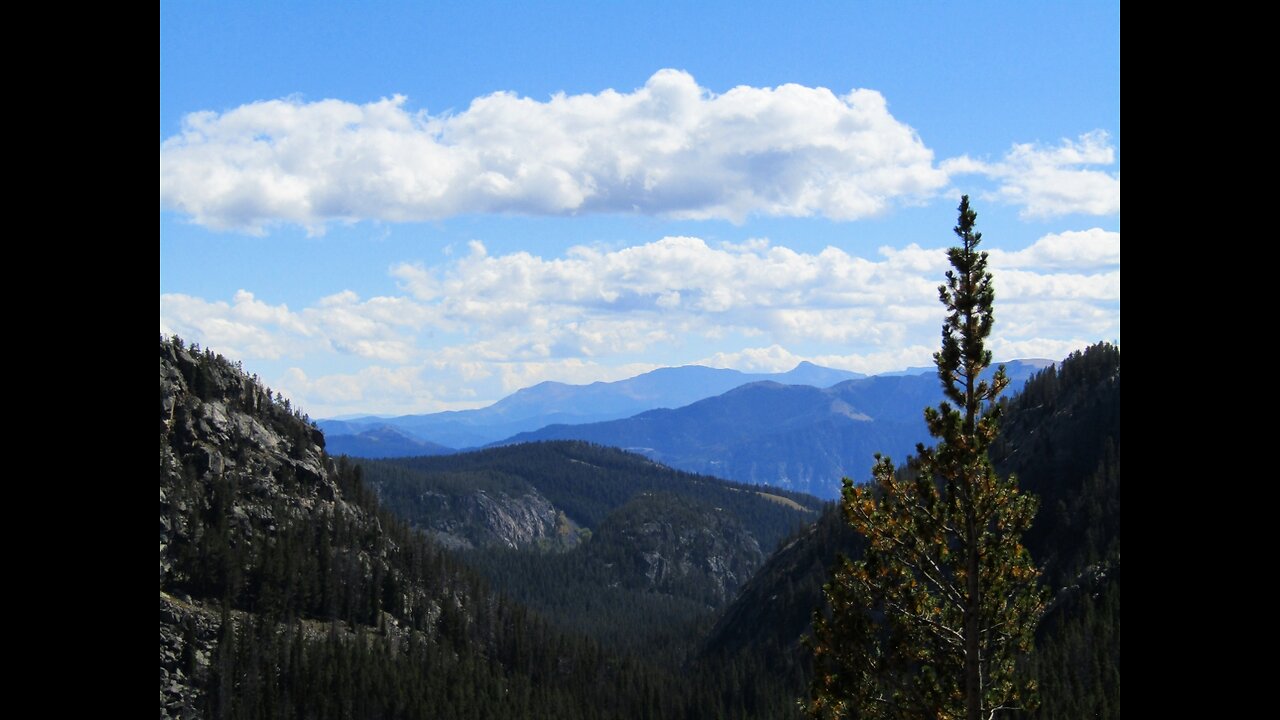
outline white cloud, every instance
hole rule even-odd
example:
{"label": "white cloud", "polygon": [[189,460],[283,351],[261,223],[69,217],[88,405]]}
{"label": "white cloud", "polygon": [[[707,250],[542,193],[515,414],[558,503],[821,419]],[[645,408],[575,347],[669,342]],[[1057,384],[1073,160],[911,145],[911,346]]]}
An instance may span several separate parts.
{"label": "white cloud", "polygon": [[936,345],[912,344],[864,353],[836,354],[820,354],[813,357],[810,361],[823,366],[848,369],[870,374],[900,370],[910,367],[927,367],[933,364],[933,353],[937,351]]}
{"label": "white cloud", "polygon": [[740,351],[728,353],[719,352],[698,362],[713,367],[731,368],[751,372],[784,372],[792,369],[802,361],[809,361],[822,366],[871,374],[930,365],[935,348],[918,345],[906,346],[868,353],[801,355],[775,344],[767,347],[746,348]]}
{"label": "white cloud", "polygon": [[1094,336],[1092,340],[1080,338],[1064,339],[1040,338],[1012,341],[997,338],[992,341],[991,346],[994,357],[1001,361],[1016,359],[1044,359],[1060,361],[1072,352],[1083,349],[1098,342],[1104,338]]}
{"label": "white cloud", "polygon": [[1001,307],[997,300],[996,321],[1000,337],[1005,342],[1070,338],[1119,339],[1119,319],[1118,302],[1113,304],[1071,299],[1045,302],[1005,304]]}
{"label": "white cloud", "polygon": [[433,310],[442,328],[476,336],[500,335],[506,339],[501,353],[523,357],[590,356],[639,352],[658,343],[677,343],[684,334],[768,333],[781,340],[886,342],[902,335],[900,326],[934,295],[935,280],[922,278],[896,262],[872,262],[832,247],[811,255],[765,244],[713,248],[697,237],[667,237],[651,243],[612,251],[577,246],[561,258],[546,259],[524,252],[493,256],[478,251],[438,269],[403,263],[392,270],[406,291]]}
{"label": "white cloud", "polygon": [[804,359],[778,344],[774,344],[767,347],[747,348],[734,352],[719,352],[697,361],[695,364],[718,368],[738,369],[745,372],[762,373],[785,372],[791,370]]}
{"label": "white cloud", "polygon": [[992,267],[998,268],[1035,268],[1088,270],[1120,266],[1120,233],[1093,228],[1085,231],[1072,231],[1046,235],[1027,248],[1014,252],[995,250],[990,251]]}
{"label": "white cloud", "polygon": [[1034,144],[1015,144],[1000,162],[988,163],[965,156],[946,160],[940,166],[948,175],[979,174],[997,179],[1001,185],[989,197],[1022,207],[1023,217],[1045,218],[1074,213],[1094,215],[1114,215],[1120,213],[1120,175],[1088,167],[1093,166],[1109,166],[1115,164],[1115,151],[1106,132],[1098,130],[1082,135],[1077,140],[1063,139],[1058,147],[1046,147]]}
{"label": "white cloud", "polygon": [[422,363],[395,367],[372,365],[350,373],[310,374],[298,367],[290,367],[272,385],[314,417],[328,417],[355,412],[406,414],[468,409],[487,405],[502,396],[544,381],[578,384],[625,379],[655,369],[657,365],[650,363],[629,363],[606,365],[576,358],[537,362],[477,362],[467,359],[467,348],[459,347],[445,350]]}
{"label": "white cloud", "polygon": [[997,298],[1017,302],[1041,302],[1071,299],[1090,301],[1120,301],[1120,270],[1091,274],[1076,274],[1058,273],[1044,274],[1021,270],[1009,270],[999,274],[996,281]]}
{"label": "white cloud", "polygon": [[302,368],[291,367],[278,384],[284,393],[297,401],[305,399],[306,406],[317,408],[312,414],[318,417],[328,414],[326,408],[348,408],[355,409],[375,407],[382,412],[404,411],[405,415],[423,407],[435,407],[439,405],[432,387],[424,380],[421,368],[410,366],[390,368],[374,364],[353,373],[335,373],[311,378]]}
{"label": "white cloud", "polygon": [[[543,380],[573,382],[618,379],[652,368],[657,357],[664,365],[698,361],[756,371],[783,371],[803,360],[870,373],[929,364],[943,316],[935,291],[946,262],[943,248],[881,248],[878,258],[862,258],[831,246],[819,252],[801,252],[766,242],[712,246],[697,237],[669,237],[619,250],[577,246],[559,257],[541,257],[528,252],[492,254],[479,243],[437,265],[401,264],[391,269],[404,294],[363,299],[351,291],[335,292],[300,310],[268,304],[241,290],[230,303],[177,295],[161,295],[161,328],[244,359],[335,357],[328,369],[290,377],[286,384],[306,407],[332,414],[355,411],[413,412],[474,406]],[[1095,229],[1046,235],[1024,249],[991,252],[997,292],[997,356],[1025,356],[1026,352],[1057,358],[1054,348],[1084,346],[1078,338],[1119,338],[1119,234]]]}
{"label": "white cloud", "polygon": [[609,382],[624,379],[656,369],[659,365],[648,363],[628,363],[614,366],[570,358],[547,362],[503,363],[499,367],[503,392],[508,393],[546,381],[552,381],[573,384],[586,384],[598,381]]}
{"label": "white cloud", "polygon": [[231,302],[211,301],[182,294],[161,294],[160,299],[160,330],[215,346],[225,353],[242,358],[277,359],[288,356],[295,357],[325,349],[373,360],[397,363],[409,362],[415,354],[412,331],[431,323],[432,310],[408,298],[376,297],[362,303],[354,292],[345,291],[320,299],[314,307],[295,312],[286,305],[270,305],[256,298],[250,291],[239,290]]}
{"label": "white cloud", "polygon": [[199,341],[235,357],[276,359],[300,347],[312,333],[306,323],[285,305],[272,306],[258,300],[249,292],[241,290],[235,294],[232,302],[211,302],[184,294],[165,294],[160,296],[160,331]]}
{"label": "white cloud", "polygon": [[501,92],[477,98],[461,113],[434,116],[409,110],[403,95],[364,104],[333,100],[307,102],[294,98],[250,103],[222,113],[198,112],[185,116],[181,133],[162,141],[160,152],[160,202],[205,226],[262,232],[273,222],[297,223],[320,233],[327,222],[360,220],[417,221],[468,213],[572,214],[621,212],[684,218],[726,218],[739,221],[750,215],[811,216],[851,219],[877,215],[897,203],[933,196],[948,180],[914,130],[892,116],[879,92],[859,88],[839,96],[826,89],[789,84],[774,88],[736,87],[722,94],[711,93],[683,71],[661,70],[636,91],[554,96],[545,102]]}

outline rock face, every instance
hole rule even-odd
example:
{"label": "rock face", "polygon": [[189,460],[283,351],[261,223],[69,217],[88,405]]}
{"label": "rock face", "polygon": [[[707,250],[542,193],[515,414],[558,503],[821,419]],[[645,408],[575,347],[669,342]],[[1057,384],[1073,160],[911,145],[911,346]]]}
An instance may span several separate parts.
{"label": "rock face", "polygon": [[576,529],[548,499],[535,491],[512,495],[505,492],[480,490],[465,494],[453,495],[428,490],[419,497],[420,515],[431,519],[420,527],[448,547],[467,548],[498,546],[514,549],[542,544],[571,545],[577,538]]}
{"label": "rock face", "polygon": [[219,480],[235,484],[239,490],[231,501],[236,527],[232,528],[232,537],[243,540],[256,530],[275,531],[276,521],[271,508],[275,499],[298,511],[333,510],[338,491],[325,466],[323,434],[301,422],[283,403],[276,403],[264,388],[239,372],[220,371],[215,363],[205,362],[187,349],[168,343],[160,344],[160,579],[163,587],[174,564],[173,550],[177,541],[190,539],[201,531],[190,522],[203,508],[195,507],[180,485],[203,484]]}
{"label": "rock face", "polygon": [[[160,344],[160,702],[162,719],[209,717],[703,717],[673,712],[669,699],[687,694],[673,677],[670,692],[634,685],[635,666],[615,660],[576,634],[564,634],[509,598],[490,593],[488,582],[383,507],[365,467],[325,455],[323,439],[306,420],[227,360],[163,338]],[[632,476],[616,474],[606,455],[579,452],[567,465],[587,471],[576,474],[549,460],[557,448],[540,448],[543,476],[537,486],[510,472],[527,466],[523,455],[513,468],[445,474],[436,485],[402,482],[399,497],[414,497],[483,530],[467,540],[519,547],[576,533],[570,514],[596,521],[633,497],[637,507],[613,534],[632,548],[607,547],[601,563],[626,562],[638,587],[659,589],[653,594],[612,594],[625,603],[686,584],[711,601],[725,596],[750,570],[732,551],[745,543],[754,557],[760,548],[741,528],[746,519],[716,520],[717,507],[744,513],[763,538],[774,532],[767,512],[781,507],[744,489],[698,482],[699,496],[674,499],[675,508],[652,508],[655,493],[636,492]],[[527,576],[531,557],[577,568],[589,541],[569,553],[494,550]],[[648,602],[660,621],[697,603],[679,596]],[[649,485],[689,481],[664,470],[642,476]],[[599,586],[577,581],[574,599],[593,603]],[[561,587],[576,580],[568,574],[554,578]],[[445,523],[436,532],[459,531]]]}
{"label": "rock face", "polygon": [[765,556],[758,542],[736,517],[719,509],[682,502],[676,498],[650,495],[637,498],[608,519],[593,539],[593,553],[603,562],[618,561],[632,570],[622,575],[655,591],[700,599],[709,605],[718,606],[728,601],[764,562]]}
{"label": "rock face", "polygon": [[212,651],[216,643],[219,625],[219,618],[162,591],[160,601],[160,699],[161,717],[182,718],[198,718],[201,695],[198,685],[200,677],[207,672]]}
{"label": "rock face", "polygon": [[202,717],[212,712],[205,689],[215,675],[220,631],[226,622],[275,625],[337,622],[381,628],[384,636],[412,630],[420,642],[430,642],[436,622],[444,612],[464,612],[475,590],[449,567],[438,551],[383,513],[355,467],[325,455],[323,434],[284,401],[224,358],[163,339],[160,344],[160,717]]}
{"label": "rock face", "polygon": [[[160,618],[161,716],[200,717],[201,686],[216,639],[220,620],[208,607],[166,592],[163,588],[199,582],[182,565],[215,531],[227,546],[227,557],[242,557],[256,536],[275,534],[284,522],[306,515],[357,513],[342,501],[323,454],[323,434],[305,423],[261,386],[229,364],[171,342],[160,343],[160,553],[161,614]],[[227,519],[225,526],[211,527],[214,512]],[[244,568],[222,568],[231,574]]]}
{"label": "rock face", "polygon": [[629,643],[603,617],[658,626],[660,617],[674,624],[724,606],[762,563],[765,555],[795,528],[817,515],[818,499],[797,494],[774,495],[714,478],[678,472],[633,454],[580,442],[552,442],[494,448],[448,456],[361,462],[366,484],[377,489],[382,505],[451,546],[468,549],[465,558],[502,592],[577,631],[586,628],[607,642]]}

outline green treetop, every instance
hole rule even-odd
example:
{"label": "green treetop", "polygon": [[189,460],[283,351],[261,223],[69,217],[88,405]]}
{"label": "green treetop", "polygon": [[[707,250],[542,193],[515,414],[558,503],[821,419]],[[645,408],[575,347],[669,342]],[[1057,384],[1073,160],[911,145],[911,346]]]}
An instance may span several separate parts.
{"label": "green treetop", "polygon": [[1036,500],[1018,490],[1015,478],[998,479],[987,455],[998,428],[999,406],[994,402],[1009,383],[1002,366],[988,380],[981,377],[992,361],[985,344],[992,330],[994,291],[985,253],[976,251],[982,234],[974,232],[976,214],[964,196],[955,232],[962,242],[947,252],[952,267],[939,291],[946,313],[940,351],[934,355],[946,400],[924,411],[929,431],[939,441],[933,449],[919,445],[916,462],[899,470],[890,459],[877,456],[871,485],[857,488],[846,478],[842,506],[846,519],[868,540],[865,555],[859,563],[842,558],[825,593],[832,613],[815,615],[815,674],[809,711],[813,717],[991,719],[1003,710],[1025,707],[1033,700],[1034,686],[1018,679],[1017,656],[1029,651],[1043,603],[1037,571],[1020,539],[1035,515]]}

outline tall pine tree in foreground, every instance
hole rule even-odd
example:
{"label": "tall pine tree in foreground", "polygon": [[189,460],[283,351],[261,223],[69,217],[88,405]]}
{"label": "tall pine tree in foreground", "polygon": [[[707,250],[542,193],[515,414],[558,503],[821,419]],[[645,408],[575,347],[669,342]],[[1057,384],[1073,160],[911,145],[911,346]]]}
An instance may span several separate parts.
{"label": "tall pine tree in foreground", "polygon": [[955,231],[962,243],[948,251],[951,266],[939,296],[947,311],[940,350],[934,356],[946,398],[938,407],[924,410],[929,431],[939,441],[933,449],[918,445],[918,459],[905,468],[896,468],[889,458],[877,456],[871,485],[857,488],[846,478],[842,504],[845,517],[869,542],[862,561],[842,559],[825,591],[831,614],[815,613],[815,670],[809,714],[822,718],[923,718],[989,720],[1005,710],[1027,707],[1034,699],[1033,683],[1021,679],[1019,657],[1029,651],[1044,601],[1036,569],[1020,539],[1035,515],[1036,500],[1018,490],[1015,478],[998,479],[987,455],[996,434],[1000,409],[995,401],[1008,383],[1002,366],[988,380],[981,377],[992,361],[984,343],[992,331],[994,291],[985,253],[976,251],[982,234],[974,232],[976,214],[963,196]]}

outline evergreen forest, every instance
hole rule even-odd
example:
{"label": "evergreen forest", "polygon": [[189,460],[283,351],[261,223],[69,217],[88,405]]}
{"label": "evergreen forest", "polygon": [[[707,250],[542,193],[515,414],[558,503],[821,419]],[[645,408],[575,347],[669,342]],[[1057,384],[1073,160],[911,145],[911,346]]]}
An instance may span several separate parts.
{"label": "evergreen forest", "polygon": [[[812,673],[805,637],[836,555],[859,556],[862,542],[831,505],[799,493],[675,471],[631,453],[578,441],[530,443],[456,455],[359,461],[326,453],[323,435],[307,416],[231,361],[174,337],[161,337],[160,502],[161,717],[186,718],[800,718]],[[1100,343],[1039,372],[1005,404],[1001,431],[990,451],[995,468],[1039,498],[1039,513],[1024,540],[1051,593],[1028,666],[1041,691],[1036,718],[1120,717],[1120,350]]]}

